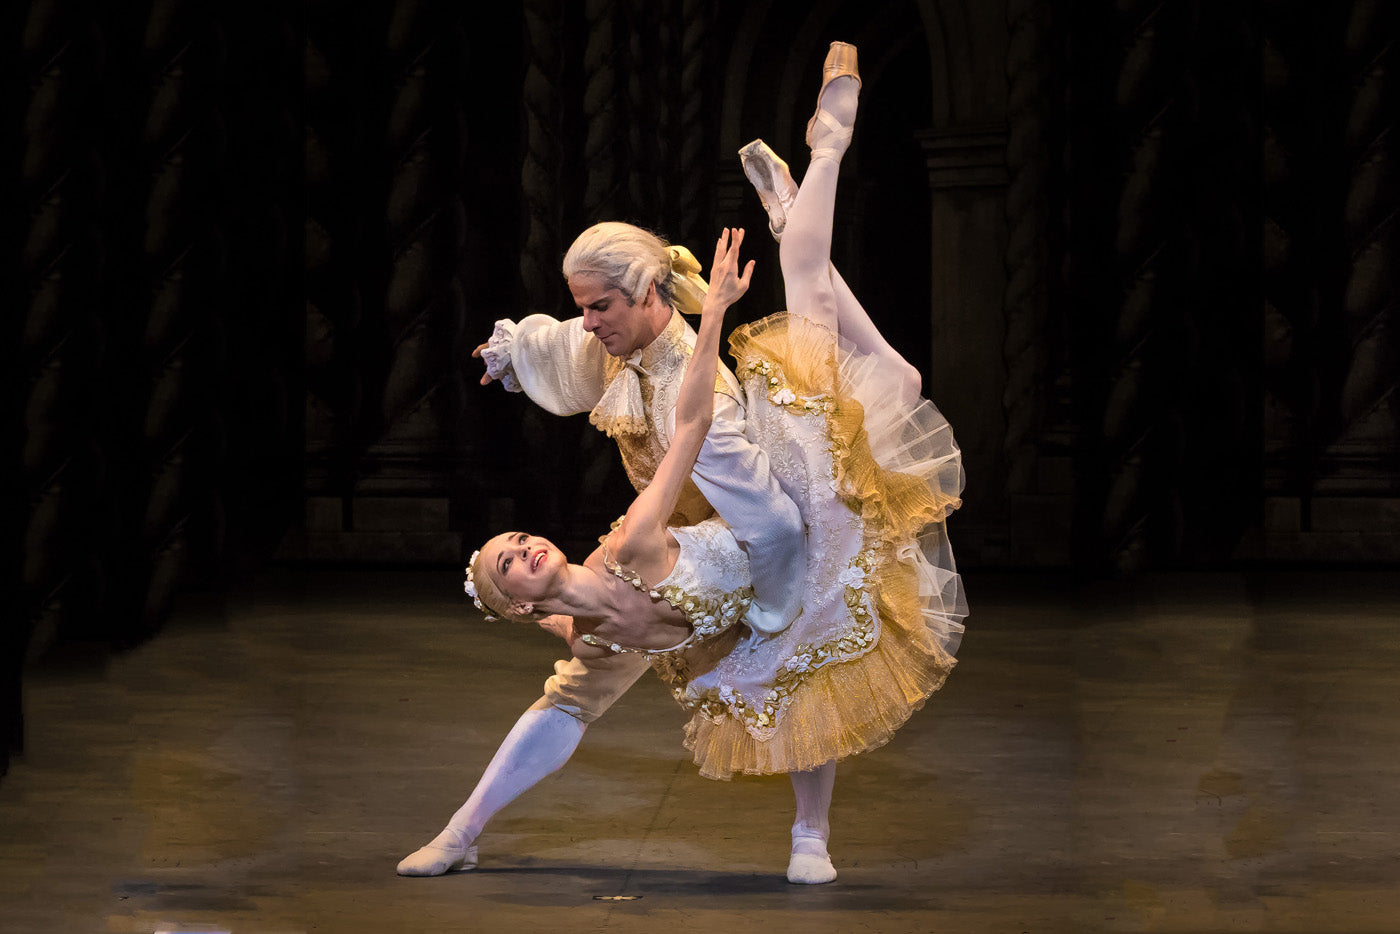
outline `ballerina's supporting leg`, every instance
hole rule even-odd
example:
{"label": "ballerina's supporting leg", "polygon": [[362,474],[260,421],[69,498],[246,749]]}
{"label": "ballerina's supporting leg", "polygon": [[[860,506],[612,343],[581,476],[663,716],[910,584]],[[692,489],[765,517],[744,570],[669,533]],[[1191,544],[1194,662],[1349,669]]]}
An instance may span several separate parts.
{"label": "ballerina's supporting leg", "polygon": [[398,874],[408,876],[434,876],[457,870],[474,868],[477,864],[476,840],[487,823],[500,809],[543,778],[562,767],[577,747],[587,725],[541,699],[521,717],[502,743],[470,797],[438,835],[426,845],[403,859],[397,866]]}
{"label": "ballerina's supporting leg", "polygon": [[828,814],[833,792],[836,763],[832,761],[810,771],[790,773],[796,804],[796,815],[792,830],[792,847],[787,876],[789,882],[800,884],[819,884],[833,881],[837,875],[827,849],[830,832]]}

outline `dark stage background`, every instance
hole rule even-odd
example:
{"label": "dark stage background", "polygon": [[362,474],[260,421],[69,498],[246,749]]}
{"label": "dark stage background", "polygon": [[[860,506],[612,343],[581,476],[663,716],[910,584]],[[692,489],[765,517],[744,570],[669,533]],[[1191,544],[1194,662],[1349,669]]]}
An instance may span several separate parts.
{"label": "dark stage background", "polygon": [[628,492],[613,445],[582,418],[556,419],[490,386],[470,353],[500,316],[572,313],[557,265],[572,236],[597,219],[630,219],[705,253],[720,224],[746,225],[761,272],[735,323],[782,307],[775,250],[734,151],[761,135],[802,172],[802,134],[829,40],[858,43],[865,85],[856,141],[843,166],[835,261],[951,420],[965,450],[969,489],[951,529],[964,568],[1066,568],[1083,575],[1279,564],[1395,564],[1400,557],[1400,340],[1397,336],[1396,3],[1293,0],[1006,0],[512,2],[469,14],[458,2],[290,3],[33,1],[4,7],[4,211],[5,444],[5,749],[21,748],[20,679],[25,663],[65,645],[130,646],[156,633],[180,593],[219,598],[268,562],[454,565],[490,531],[523,526],[584,546],[623,509]]}

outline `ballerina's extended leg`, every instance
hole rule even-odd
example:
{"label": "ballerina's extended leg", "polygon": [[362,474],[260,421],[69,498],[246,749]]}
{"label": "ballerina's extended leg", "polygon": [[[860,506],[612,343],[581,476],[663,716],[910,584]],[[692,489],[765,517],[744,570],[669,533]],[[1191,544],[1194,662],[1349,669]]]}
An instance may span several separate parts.
{"label": "ballerina's extended leg", "polygon": [[855,71],[854,47],[834,42],[824,70],[824,80],[818,98],[818,109],[808,130],[808,141],[812,148],[812,160],[787,217],[780,249],[780,259],[789,312],[803,316],[836,332],[838,328],[836,295],[829,272],[835,197],[840,159],[849,144],[857,108],[860,80]]}
{"label": "ballerina's extended leg", "polygon": [[908,362],[885,338],[833,265],[829,272],[835,299],[838,333],[861,352],[881,359],[884,371],[899,374],[904,399],[917,399],[922,393],[922,377],[918,369]]}
{"label": "ballerina's extended leg", "polygon": [[740,150],[746,172],[757,188],[775,227],[780,227],[780,257],[789,310],[829,327],[860,351],[881,359],[890,371],[900,373],[903,391],[908,398],[917,398],[921,388],[921,374],[889,344],[830,261],[835,198],[840,159],[849,143],[857,108],[860,85],[853,46],[833,42],[819,99],[819,108],[809,130],[809,143],[813,146],[812,161],[800,187],[793,182],[786,163],[759,139]]}
{"label": "ballerina's extended leg", "polygon": [[564,764],[578,746],[586,725],[567,713],[542,701],[523,714],[501,745],[469,798],[434,839],[402,860],[397,867],[398,874],[408,876],[436,876],[447,872],[475,868],[477,864],[476,840],[487,822],[510,801]]}
{"label": "ballerina's extended leg", "polygon": [[807,126],[806,141],[812,152],[813,159],[830,157],[838,161],[848,145],[852,136],[858,96],[861,85],[855,46],[842,42],[832,42],[823,66],[823,81],[818,94],[817,107]]}
{"label": "ballerina's extended leg", "polygon": [[[905,393],[916,398],[921,393],[921,375],[887,341],[856,298],[849,286],[834,265],[828,262],[828,274],[834,295],[838,330],[842,337],[863,353],[879,357],[891,371],[901,373]],[[740,149],[739,154],[745,174],[753,185],[769,218],[769,227],[774,239],[781,243],[788,215],[800,190],[786,162],[761,139],[756,139]]]}

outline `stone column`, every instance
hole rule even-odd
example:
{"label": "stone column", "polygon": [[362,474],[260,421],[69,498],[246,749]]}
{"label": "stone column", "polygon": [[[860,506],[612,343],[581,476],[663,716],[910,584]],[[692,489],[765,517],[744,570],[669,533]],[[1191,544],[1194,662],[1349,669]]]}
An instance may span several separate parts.
{"label": "stone column", "polygon": [[956,532],[960,553],[973,563],[1003,563],[1010,547],[1000,482],[992,480],[1004,473],[1003,439],[1007,425],[1001,402],[1005,387],[1003,299],[1007,279],[1003,259],[1006,242],[1006,130],[1003,124],[977,124],[923,131],[917,135],[925,157],[930,187],[932,363],[931,381],[924,389],[951,421],[960,444],[969,481]]}

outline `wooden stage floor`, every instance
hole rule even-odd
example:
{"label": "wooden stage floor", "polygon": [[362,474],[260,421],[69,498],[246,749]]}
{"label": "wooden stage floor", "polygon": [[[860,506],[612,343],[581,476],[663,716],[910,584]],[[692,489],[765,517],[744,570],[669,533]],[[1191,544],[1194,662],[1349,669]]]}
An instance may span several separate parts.
{"label": "wooden stage floor", "polygon": [[792,794],[783,777],[716,783],[699,778],[679,742],[684,715],[650,675],[588,733],[570,764],[510,806],[481,837],[481,870],[428,880],[396,877],[396,860],[430,838],[467,794],[499,741],[537,695],[561,644],[536,631],[483,620],[466,606],[452,572],[271,572],[217,612],[187,604],[153,642],[118,657],[52,657],[31,667],[26,684],[29,749],[0,784],[0,929],[9,932],[616,932],[1043,932],[1144,931],[1397,932],[1400,917],[1400,575],[1381,572],[1151,576],[1067,592],[1042,578],[970,575],[971,615],[957,671],[889,746],[840,765],[833,808],[835,884],[803,888],[784,882]]}

